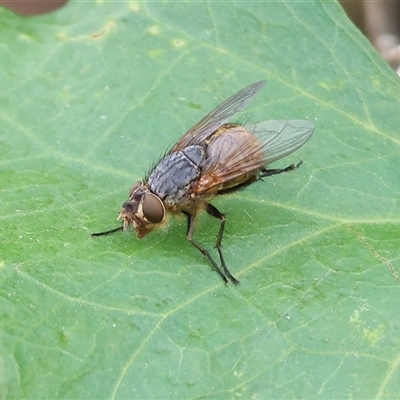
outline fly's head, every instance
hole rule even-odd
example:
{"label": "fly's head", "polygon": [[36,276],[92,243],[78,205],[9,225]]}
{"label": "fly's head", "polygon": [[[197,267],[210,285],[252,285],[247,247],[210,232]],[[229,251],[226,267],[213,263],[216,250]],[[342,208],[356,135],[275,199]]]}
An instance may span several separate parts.
{"label": "fly's head", "polygon": [[122,205],[121,213],[118,217],[119,221],[123,219],[123,230],[127,230],[131,223],[137,234],[139,239],[148,234],[156,226],[164,221],[165,217],[165,207],[161,199],[157,196],[150,192],[148,188],[140,181],[134,184],[130,192],[129,200]]}

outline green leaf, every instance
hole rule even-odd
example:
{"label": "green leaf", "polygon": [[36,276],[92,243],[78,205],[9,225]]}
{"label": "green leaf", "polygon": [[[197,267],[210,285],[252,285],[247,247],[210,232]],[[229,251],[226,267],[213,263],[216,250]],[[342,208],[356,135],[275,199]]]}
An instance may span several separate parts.
{"label": "green leaf", "polygon": [[[351,24],[336,2],[285,2],[71,2],[64,8],[46,16],[25,18],[0,9],[1,63],[0,202],[1,206],[0,311],[0,398],[324,398],[400,398],[399,223],[400,188],[399,79]],[[223,253],[231,270],[242,284],[225,286],[207,262],[185,239],[185,219],[172,219],[168,228],[138,240],[132,232],[91,239],[90,233],[119,226],[115,220],[132,184],[142,178],[154,161],[189,128],[222,101],[246,85],[266,78],[267,86],[243,113],[245,121],[256,122],[268,119],[307,119],[315,123],[315,134],[303,148],[273,166],[284,167],[301,159],[305,162],[297,171],[272,177],[237,194],[217,199],[213,203],[228,216]],[[217,257],[213,247],[219,222],[203,215],[194,236]]]}

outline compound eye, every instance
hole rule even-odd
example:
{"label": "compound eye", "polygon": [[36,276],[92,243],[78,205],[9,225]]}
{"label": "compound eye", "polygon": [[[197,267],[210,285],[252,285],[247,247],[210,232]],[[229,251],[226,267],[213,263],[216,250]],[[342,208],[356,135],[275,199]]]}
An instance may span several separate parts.
{"label": "compound eye", "polygon": [[139,187],[143,185],[144,184],[140,181],[137,182],[136,181],[130,191],[129,196],[131,196]]}
{"label": "compound eye", "polygon": [[144,198],[142,206],[143,208],[143,215],[149,222],[154,223],[160,223],[164,219],[165,213],[165,208],[160,198],[151,193],[147,193]]}

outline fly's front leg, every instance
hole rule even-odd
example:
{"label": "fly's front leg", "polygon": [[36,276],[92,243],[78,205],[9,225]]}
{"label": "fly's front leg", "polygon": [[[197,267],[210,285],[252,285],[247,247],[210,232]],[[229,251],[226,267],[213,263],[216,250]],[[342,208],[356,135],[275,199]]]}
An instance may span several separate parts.
{"label": "fly's front leg", "polygon": [[224,281],[226,283],[228,283],[228,279],[218,266],[214,259],[212,257],[210,253],[205,249],[192,240],[192,237],[194,229],[194,225],[195,215],[194,215],[184,212],[184,213],[187,217],[187,232],[186,237],[191,244],[195,247],[205,256],[206,256],[211,263],[213,267],[218,273]]}
{"label": "fly's front leg", "polygon": [[102,232],[94,233],[91,234],[91,238],[92,237],[107,235],[112,234],[119,231],[123,231],[123,226],[120,226],[120,227],[106,231]]}
{"label": "fly's front leg", "polygon": [[301,161],[297,164],[292,164],[285,168],[281,169],[271,169],[261,168],[260,171],[262,172],[259,177],[259,179],[270,176],[286,172],[292,171],[298,168],[302,163],[302,161]]}
{"label": "fly's front leg", "polygon": [[215,246],[219,254],[221,264],[224,271],[226,275],[231,281],[232,282],[237,285],[239,282],[230,272],[226,264],[222,253],[221,246],[225,224],[225,215],[220,212],[217,208],[210,204],[207,204],[206,210],[208,214],[217,218],[221,220],[221,223],[218,235],[216,244]]}

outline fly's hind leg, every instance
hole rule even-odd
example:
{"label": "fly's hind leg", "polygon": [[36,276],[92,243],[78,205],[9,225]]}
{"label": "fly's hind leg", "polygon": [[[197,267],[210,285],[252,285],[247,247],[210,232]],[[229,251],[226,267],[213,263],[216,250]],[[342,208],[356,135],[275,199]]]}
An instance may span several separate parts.
{"label": "fly's hind leg", "polygon": [[298,168],[302,163],[302,161],[301,161],[297,164],[292,164],[285,168],[281,169],[272,169],[260,168],[261,174],[259,175],[259,179],[270,176],[286,172],[292,171]]}
{"label": "fly's hind leg", "polygon": [[224,281],[226,283],[228,283],[228,279],[212,257],[210,253],[205,249],[192,240],[192,238],[194,227],[194,223],[195,215],[190,214],[188,213],[184,213],[187,217],[187,232],[186,236],[189,242],[195,247],[205,256],[206,256],[211,263],[213,267],[216,271],[221,277]]}
{"label": "fly's hind leg", "polygon": [[223,236],[225,225],[225,215],[220,212],[217,208],[210,204],[207,204],[206,209],[208,214],[217,218],[221,221],[220,229],[219,230],[216,244],[215,246],[218,252],[220,259],[221,264],[225,274],[230,280],[230,281],[236,285],[240,282],[232,275],[227,266],[224,259],[221,248],[221,244]]}

